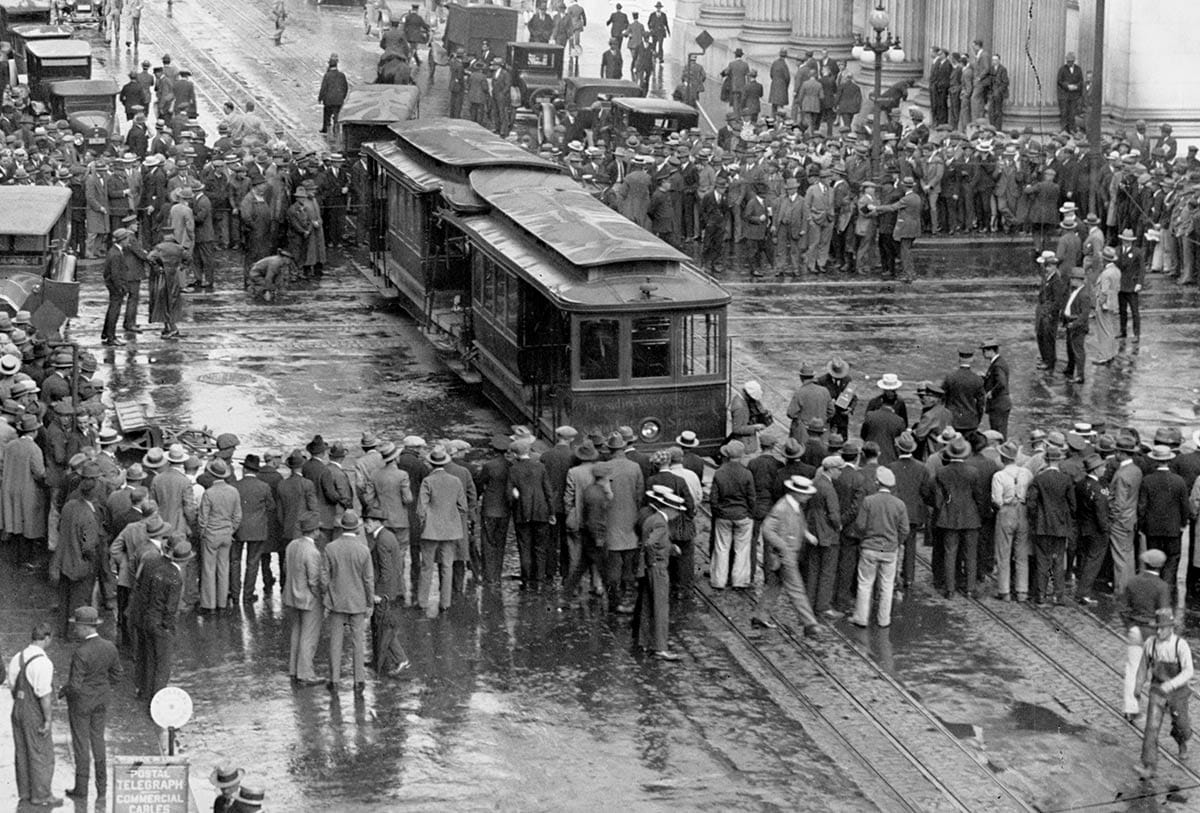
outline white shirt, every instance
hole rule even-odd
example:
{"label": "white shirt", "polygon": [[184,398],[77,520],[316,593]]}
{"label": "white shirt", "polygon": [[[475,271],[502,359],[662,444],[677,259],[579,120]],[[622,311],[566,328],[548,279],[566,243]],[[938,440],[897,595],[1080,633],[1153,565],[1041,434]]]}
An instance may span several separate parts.
{"label": "white shirt", "polygon": [[695,503],[698,507],[703,501],[703,488],[699,477],[692,471],[687,469],[680,463],[670,465],[669,471],[684,480]]}
{"label": "white shirt", "polygon": [[27,666],[26,676],[37,698],[45,697],[53,692],[53,664],[41,647],[31,643],[24,650],[13,657],[8,667],[7,684],[10,689],[15,691],[18,682],[21,669],[21,659],[23,655]]}

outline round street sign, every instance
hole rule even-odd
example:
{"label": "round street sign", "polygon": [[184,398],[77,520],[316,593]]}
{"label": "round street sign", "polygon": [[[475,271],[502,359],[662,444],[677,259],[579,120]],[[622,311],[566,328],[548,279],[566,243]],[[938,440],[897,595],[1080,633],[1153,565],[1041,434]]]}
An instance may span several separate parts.
{"label": "round street sign", "polygon": [[181,728],[190,720],[193,710],[192,700],[186,691],[177,687],[168,686],[158,691],[154,696],[150,705],[150,713],[154,722],[162,728]]}

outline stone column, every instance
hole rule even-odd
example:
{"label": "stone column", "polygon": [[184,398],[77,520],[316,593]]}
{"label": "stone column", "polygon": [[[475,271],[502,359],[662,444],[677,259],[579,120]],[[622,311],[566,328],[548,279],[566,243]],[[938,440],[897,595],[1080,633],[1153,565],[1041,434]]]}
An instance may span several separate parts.
{"label": "stone column", "polygon": [[792,0],[745,0],[745,16],[740,37],[750,56],[773,59],[781,46],[785,44],[792,27]]}
{"label": "stone column", "polygon": [[[995,0],[993,53],[998,53],[1007,67],[1010,79],[1009,98],[1006,109],[1006,125],[1031,125],[1037,130],[1058,130],[1056,78],[1058,69],[1064,62],[1067,8],[1063,0],[1033,0],[1033,20],[1029,19],[1029,0]],[[1026,54],[1026,41],[1030,31],[1029,55]],[[1040,76],[1041,92],[1037,85]]]}
{"label": "stone column", "polygon": [[853,39],[852,22],[852,0],[791,0],[789,12],[791,23],[791,35],[787,42],[802,56],[805,51],[821,49],[827,51],[833,59],[848,59]]}
{"label": "stone column", "polygon": [[[974,39],[982,39],[988,49],[992,47],[994,0],[926,0],[927,40],[927,50],[935,46],[944,48],[951,53],[966,51]],[[926,64],[926,78],[929,71]]]}
{"label": "stone column", "polygon": [[[701,6],[698,21],[701,28],[732,29],[740,29],[745,15],[745,0],[704,0]],[[716,37],[718,41],[722,38]]]}

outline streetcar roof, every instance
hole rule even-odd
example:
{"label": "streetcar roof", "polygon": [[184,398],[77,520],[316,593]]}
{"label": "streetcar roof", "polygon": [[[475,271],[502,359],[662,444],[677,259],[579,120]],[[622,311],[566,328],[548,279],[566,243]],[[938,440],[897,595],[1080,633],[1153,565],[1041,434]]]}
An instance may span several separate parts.
{"label": "streetcar roof", "polygon": [[67,208],[71,197],[71,190],[61,187],[37,186],[0,186],[0,235],[40,236],[48,234]]}
{"label": "streetcar roof", "polygon": [[489,215],[479,214],[454,218],[454,222],[471,235],[497,259],[507,265],[563,310],[606,312],[629,310],[654,310],[726,306],[730,295],[715,282],[690,265],[675,263],[660,264],[645,272],[624,274],[586,273],[563,264],[556,255],[534,242],[516,225]]}
{"label": "streetcar roof", "polygon": [[413,85],[364,84],[354,86],[349,92],[339,114],[339,121],[344,124],[349,123],[389,123],[408,120],[414,114],[421,96],[419,86]]}
{"label": "streetcar roof", "polygon": [[690,258],[593,197],[575,183],[565,184],[537,182],[538,174],[496,170],[477,170],[471,174],[471,185],[480,196],[504,215],[571,264],[581,267],[650,262],[683,263]]}
{"label": "streetcar roof", "polygon": [[401,146],[394,142],[372,142],[363,146],[365,151],[375,156],[385,168],[393,169],[414,192],[421,193],[439,192],[457,211],[483,211],[489,205],[474,192],[469,183],[438,173],[434,167],[427,166],[405,152]]}
{"label": "streetcar roof", "polygon": [[540,168],[559,170],[557,165],[499,137],[480,125],[468,120],[434,117],[393,123],[389,129],[413,149],[443,164],[466,169],[478,167],[505,166]]}

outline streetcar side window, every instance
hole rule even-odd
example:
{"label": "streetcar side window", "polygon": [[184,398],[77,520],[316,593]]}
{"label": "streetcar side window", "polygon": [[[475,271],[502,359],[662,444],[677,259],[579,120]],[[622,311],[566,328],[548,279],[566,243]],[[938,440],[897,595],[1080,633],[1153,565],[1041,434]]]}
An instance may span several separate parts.
{"label": "streetcar side window", "polygon": [[652,378],[669,377],[671,373],[671,318],[668,314],[633,318],[631,326],[631,344],[632,378]]}
{"label": "streetcar side window", "polygon": [[579,352],[580,380],[611,380],[620,378],[619,348],[620,338],[620,322],[616,319],[592,319],[579,321]]}
{"label": "streetcar side window", "polygon": [[501,270],[499,273],[507,277],[507,311],[505,324],[506,330],[515,337],[518,333],[520,308],[520,282],[516,276]]}
{"label": "streetcar side window", "polygon": [[684,315],[681,319],[681,340],[683,347],[682,376],[707,376],[720,374],[720,323],[718,314],[710,312]]}

